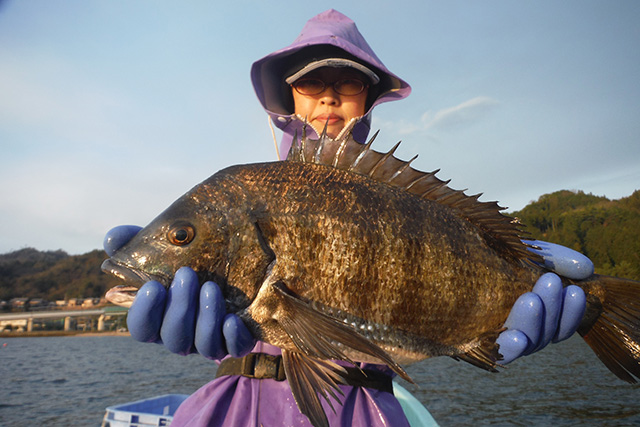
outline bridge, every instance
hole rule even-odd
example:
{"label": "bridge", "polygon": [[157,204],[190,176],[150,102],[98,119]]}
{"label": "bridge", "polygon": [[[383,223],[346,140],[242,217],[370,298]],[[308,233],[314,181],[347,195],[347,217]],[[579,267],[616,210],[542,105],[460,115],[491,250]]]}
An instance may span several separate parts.
{"label": "bridge", "polygon": [[0,331],[4,331],[7,326],[13,327],[15,326],[24,327],[27,332],[33,331],[33,321],[36,319],[64,319],[64,330],[68,331],[72,330],[72,318],[83,317],[98,317],[97,331],[105,331],[105,318],[115,316],[122,316],[127,314],[128,309],[114,306],[105,307],[92,309],[68,310],[32,311],[0,314]]}

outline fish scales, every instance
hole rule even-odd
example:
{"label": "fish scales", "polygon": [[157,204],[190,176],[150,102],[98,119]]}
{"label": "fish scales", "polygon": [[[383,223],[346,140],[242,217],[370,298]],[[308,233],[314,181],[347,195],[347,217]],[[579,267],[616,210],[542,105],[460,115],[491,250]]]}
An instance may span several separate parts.
{"label": "fish scales", "polygon": [[[298,407],[316,427],[328,425],[317,394],[326,399],[341,381],[342,369],[328,360],[384,362],[405,379],[412,381],[398,363],[408,363],[444,354],[493,372],[501,357],[496,339],[517,297],[529,291],[543,272],[541,258],[520,241],[518,225],[502,213],[496,202],[484,202],[449,187],[432,173],[419,172],[392,155],[397,146],[387,153],[379,153],[346,137],[336,142],[324,136],[316,141],[304,138],[293,146],[287,161],[227,167],[185,194],[102,264],[102,269],[137,285],[154,278],[168,287],[176,271],[185,265],[197,271],[200,281],[213,280],[222,288],[228,312],[239,314],[255,337],[280,347],[286,375]],[[582,287],[587,296],[586,312],[578,331],[606,365],[616,376],[631,383],[640,377],[640,282],[595,275],[582,281],[562,280]],[[115,303],[132,304],[131,287],[111,289],[106,296]]]}
{"label": "fish scales", "polygon": [[[224,172],[239,185],[238,189],[252,206],[246,209],[262,212],[256,219],[270,247],[278,256],[273,271],[291,290],[305,300],[317,301],[330,308],[344,311],[367,321],[386,325],[447,346],[462,347],[483,333],[501,328],[517,296],[528,291],[535,280],[532,271],[498,257],[466,220],[437,204],[364,177],[324,166],[289,162],[282,162],[237,167]],[[424,357],[432,354],[429,348],[416,349]]]}

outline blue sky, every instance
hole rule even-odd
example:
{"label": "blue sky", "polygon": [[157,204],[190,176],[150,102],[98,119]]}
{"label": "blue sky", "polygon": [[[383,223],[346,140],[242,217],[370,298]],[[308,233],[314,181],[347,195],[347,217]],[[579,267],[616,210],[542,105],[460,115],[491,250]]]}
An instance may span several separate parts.
{"label": "blue sky", "polygon": [[281,1],[121,1],[4,0],[0,4],[0,253],[27,247],[80,254],[100,247],[105,231],[118,224],[146,224],[184,192],[218,170],[232,164],[275,160],[276,155],[267,121],[251,87],[248,71],[253,61],[292,42],[309,18],[332,7],[351,17],[386,66],[412,84],[413,92],[405,101],[380,105],[374,113],[373,128],[382,130],[374,147],[383,151],[402,139],[397,155],[405,159],[420,154],[413,166],[425,170],[441,169],[440,177],[471,193],[484,193],[482,200],[497,200],[510,210],[520,209],[541,195],[562,189],[581,190],[614,199],[630,195],[640,184],[640,2],[632,1],[349,1],[297,4]]}

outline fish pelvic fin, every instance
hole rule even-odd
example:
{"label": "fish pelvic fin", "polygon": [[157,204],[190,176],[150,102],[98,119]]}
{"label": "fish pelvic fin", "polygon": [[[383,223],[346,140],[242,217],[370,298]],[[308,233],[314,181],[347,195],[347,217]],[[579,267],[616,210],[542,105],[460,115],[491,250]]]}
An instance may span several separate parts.
{"label": "fish pelvic fin", "polygon": [[282,350],[283,363],[287,379],[300,412],[308,417],[312,425],[318,427],[329,427],[327,417],[322,407],[318,392],[327,401],[331,409],[335,412],[330,397],[342,405],[337,394],[344,395],[338,387],[338,383],[342,383],[341,378],[337,372],[343,368],[330,361],[312,358],[300,353]]}
{"label": "fish pelvic fin", "polygon": [[478,228],[488,245],[502,255],[517,261],[543,263],[542,257],[530,251],[529,246],[520,240],[528,235],[518,220],[503,214],[504,209],[496,202],[479,202],[481,194],[467,195],[464,190],[455,190],[448,186],[449,181],[444,181],[435,176],[440,171],[424,172],[410,166],[417,156],[408,161],[401,160],[393,155],[400,143],[398,143],[385,154],[372,149],[371,146],[378,133],[373,136],[366,144],[357,143],[349,132],[339,139],[332,139],[323,134],[317,141],[304,137],[300,140],[294,139],[286,161],[319,164],[366,176],[374,180],[402,189],[419,197],[448,207],[457,211],[468,221]]}
{"label": "fish pelvic fin", "polygon": [[[593,282],[593,286],[587,285],[585,289],[587,296],[587,306],[586,311],[578,331],[583,338],[609,370],[621,379],[630,383],[637,383],[640,378],[640,282],[631,280],[605,276],[594,275],[588,282]],[[581,285],[579,281],[575,284]]]}
{"label": "fish pelvic fin", "polygon": [[488,371],[493,372],[498,372],[497,367],[505,367],[496,363],[498,360],[502,359],[502,355],[499,352],[499,346],[496,341],[500,333],[506,329],[503,328],[499,330],[486,333],[478,338],[479,344],[475,346],[470,350],[463,354],[452,356],[455,360],[461,360]]}

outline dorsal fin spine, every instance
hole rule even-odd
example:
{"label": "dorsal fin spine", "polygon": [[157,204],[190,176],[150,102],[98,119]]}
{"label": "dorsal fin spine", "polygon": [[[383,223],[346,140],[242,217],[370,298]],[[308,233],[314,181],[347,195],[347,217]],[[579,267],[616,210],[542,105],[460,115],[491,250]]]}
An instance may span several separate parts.
{"label": "dorsal fin spine", "polygon": [[455,190],[455,192],[449,194],[445,194],[439,197],[436,201],[440,203],[445,203],[451,205],[453,205],[457,203],[460,203],[462,199],[461,196],[465,198],[467,196],[463,194],[466,189],[464,190]]}
{"label": "dorsal fin spine", "polygon": [[393,181],[410,167],[411,163],[419,157],[416,154],[413,158],[408,161],[389,178],[388,183],[392,184]]}
{"label": "dorsal fin spine", "polygon": [[[423,180],[427,180],[431,178],[435,178],[435,174],[439,171],[439,169],[435,171],[430,173],[425,173],[422,175],[415,179],[407,185],[405,186],[405,190],[409,191],[417,184],[421,181]],[[417,172],[419,172],[412,168],[411,170]]]}
{"label": "dorsal fin spine", "polygon": [[300,159],[303,161],[307,161],[306,157],[305,157],[307,141],[308,141],[306,137],[306,127],[303,127],[302,134],[303,132],[303,137],[300,142]]}
{"label": "dorsal fin spine", "polygon": [[428,198],[431,200],[433,200],[438,197],[440,197],[435,194],[439,191],[444,187],[446,190],[448,184],[451,180],[450,179],[445,181],[440,181],[440,183],[428,189],[420,195],[420,196],[424,198]]}
{"label": "dorsal fin spine", "polygon": [[[313,156],[313,162],[315,163],[319,163],[320,161],[320,157],[325,144],[321,143],[315,146]],[[323,134],[323,139],[324,137],[324,132]],[[325,129],[326,131],[326,126]]]}
{"label": "dorsal fin spine", "polygon": [[365,147],[361,148],[360,152],[354,161],[351,165],[349,169],[351,171],[353,171],[358,164],[362,159],[366,153],[367,149],[367,146],[363,146]]}
{"label": "dorsal fin spine", "polygon": [[371,147],[372,144],[377,137],[380,131],[381,130],[379,130],[374,133],[374,134],[366,144],[369,147]]}
{"label": "dorsal fin spine", "polygon": [[349,169],[351,171],[353,171],[359,164],[366,155],[368,151],[369,151],[372,144],[378,134],[378,132],[376,132],[370,140],[365,144],[361,150],[360,154],[358,155]]}
{"label": "dorsal fin spine", "polygon": [[349,140],[348,138],[344,138],[340,143],[333,162],[333,167],[337,167],[341,160],[344,154],[347,143]]}
{"label": "dorsal fin spine", "polygon": [[394,147],[380,158],[377,163],[373,166],[368,175],[371,177],[373,177],[380,166],[384,164],[389,158],[393,156],[394,153],[400,144],[402,142],[398,142]]}

